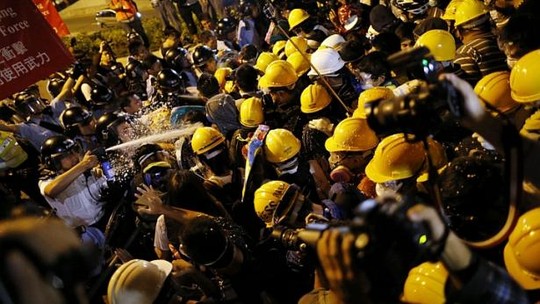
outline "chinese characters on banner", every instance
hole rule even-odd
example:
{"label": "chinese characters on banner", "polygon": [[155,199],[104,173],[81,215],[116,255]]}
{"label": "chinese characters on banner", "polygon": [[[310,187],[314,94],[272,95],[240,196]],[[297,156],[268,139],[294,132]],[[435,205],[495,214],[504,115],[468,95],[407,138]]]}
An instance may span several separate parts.
{"label": "chinese characters on banner", "polygon": [[70,34],[69,30],[66,24],[64,23],[55,7],[52,2],[52,0],[33,0],[34,3],[38,8],[47,21],[59,36],[62,37],[66,36]]}
{"label": "chinese characters on banner", "polygon": [[73,58],[60,39],[31,0],[2,0],[0,4],[0,99],[5,98],[19,91],[59,70],[64,69],[72,62]]}

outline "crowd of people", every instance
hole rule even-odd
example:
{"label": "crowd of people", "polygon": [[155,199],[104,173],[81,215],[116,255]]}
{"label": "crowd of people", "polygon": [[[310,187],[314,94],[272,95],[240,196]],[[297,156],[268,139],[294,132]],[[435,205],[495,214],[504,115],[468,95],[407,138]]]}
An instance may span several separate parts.
{"label": "crowd of people", "polygon": [[[128,29],[129,57],[123,66],[108,43],[102,42],[98,51],[73,48],[74,65],[49,77],[47,85],[51,100],[44,99],[36,84],[1,102],[0,115],[0,303],[529,303],[540,302],[540,143],[540,37],[534,26],[540,22],[540,3],[534,0],[350,0],[186,1],[152,0],[166,25],[162,45],[152,47],[128,0],[111,0],[110,5]],[[190,37],[181,36],[182,26],[188,26]]]}

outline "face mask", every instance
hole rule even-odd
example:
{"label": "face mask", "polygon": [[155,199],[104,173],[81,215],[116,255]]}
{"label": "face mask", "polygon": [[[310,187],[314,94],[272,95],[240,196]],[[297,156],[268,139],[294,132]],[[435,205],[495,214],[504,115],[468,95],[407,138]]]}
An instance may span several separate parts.
{"label": "face mask", "polygon": [[517,58],[509,57],[507,57],[506,62],[507,62],[507,66],[511,69],[514,67],[518,60]]}
{"label": "face mask", "polygon": [[388,181],[390,182],[381,183],[377,183],[376,186],[376,192],[377,196],[394,195],[398,194],[398,193],[401,188],[403,184],[401,182],[395,181]]}

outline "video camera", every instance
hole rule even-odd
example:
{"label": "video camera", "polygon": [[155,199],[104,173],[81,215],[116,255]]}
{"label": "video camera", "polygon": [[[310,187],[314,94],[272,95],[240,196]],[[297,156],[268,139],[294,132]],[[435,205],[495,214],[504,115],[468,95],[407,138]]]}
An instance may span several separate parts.
{"label": "video camera", "polygon": [[97,157],[101,165],[102,170],[107,180],[107,181],[111,181],[115,179],[115,174],[114,169],[111,164],[107,157],[106,151],[104,147],[100,147],[93,150],[91,153]]}
{"label": "video camera", "polygon": [[379,299],[394,300],[398,298],[405,280],[410,269],[424,261],[433,261],[437,259],[442,247],[439,243],[432,240],[431,233],[425,222],[419,223],[410,221],[407,216],[407,211],[416,203],[411,199],[397,195],[395,196],[386,196],[364,201],[355,209],[355,217],[351,221],[307,224],[306,228],[274,227],[271,237],[277,240],[288,250],[299,250],[308,254],[314,254],[317,243],[326,229],[337,229],[343,233],[352,233],[354,237],[353,255],[355,268],[365,273],[373,286],[373,296]]}
{"label": "video camera", "polygon": [[307,224],[305,228],[298,229],[281,226],[274,227],[272,232],[271,237],[279,241],[286,249],[304,251],[310,248],[315,248],[318,240],[324,231],[330,229],[337,229],[343,232],[352,232],[355,236],[355,247],[358,258],[366,258],[378,247],[384,243],[388,244],[396,242],[401,243],[400,251],[412,253],[423,260],[432,258],[427,254],[431,245],[430,238],[430,230],[422,223],[416,223],[409,220],[406,215],[407,210],[412,206],[411,200],[398,194],[394,196],[385,196],[374,199],[369,199],[361,203],[355,210],[355,218],[348,222],[338,221]]}
{"label": "video camera", "polygon": [[425,81],[413,92],[405,96],[387,100],[380,100],[365,104],[365,110],[369,126],[379,135],[385,136],[397,133],[404,133],[411,134],[421,139],[437,132],[441,125],[453,120],[452,116],[459,119],[463,114],[463,98],[448,81],[438,79],[439,75],[438,64],[430,55],[429,49],[422,47],[399,52],[388,57],[388,62],[393,69],[405,69],[412,78]]}

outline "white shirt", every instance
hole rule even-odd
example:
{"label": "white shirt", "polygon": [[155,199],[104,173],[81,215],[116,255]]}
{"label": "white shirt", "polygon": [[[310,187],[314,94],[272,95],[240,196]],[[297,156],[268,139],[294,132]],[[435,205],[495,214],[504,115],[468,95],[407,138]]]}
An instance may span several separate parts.
{"label": "white shirt", "polygon": [[160,215],[156,221],[155,230],[154,243],[154,247],[159,249],[162,251],[170,251],[169,246],[168,248],[169,240],[167,234],[167,229],[165,221],[165,217],[164,215]]}
{"label": "white shirt", "polygon": [[41,193],[55,212],[57,216],[63,220],[69,227],[89,226],[97,222],[103,215],[103,203],[98,201],[101,197],[100,192],[107,180],[103,177],[97,179],[91,176],[86,179],[85,175],[81,174],[78,178],[73,181],[70,185],[55,198],[52,198],[45,195],[44,190],[46,186],[50,184],[54,178],[39,181],[39,187]]}

